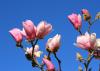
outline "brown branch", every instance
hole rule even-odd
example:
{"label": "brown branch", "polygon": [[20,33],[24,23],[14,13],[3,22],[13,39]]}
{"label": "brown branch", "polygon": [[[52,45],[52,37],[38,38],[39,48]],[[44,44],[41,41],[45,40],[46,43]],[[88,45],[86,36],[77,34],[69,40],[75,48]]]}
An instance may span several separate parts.
{"label": "brown branch", "polygon": [[37,45],[38,40],[37,38],[34,44],[32,40],[31,43],[31,44],[33,48],[32,51],[32,59],[34,56],[34,50],[36,43]]}
{"label": "brown branch", "polygon": [[[34,50],[36,43],[37,45],[38,40],[37,38],[34,44],[32,40],[31,43],[33,49],[32,52],[32,60],[33,58],[32,62],[32,66],[33,66],[40,68],[41,71],[44,71],[43,66],[38,63],[34,56]],[[35,64],[36,65],[34,65],[34,64]]]}
{"label": "brown branch", "polygon": [[[90,55],[88,57],[85,63],[84,62],[85,70],[85,71],[89,71],[88,70],[89,65],[94,57],[93,55],[94,51],[92,51]],[[91,70],[90,68],[89,70]]]}
{"label": "brown branch", "polygon": [[16,46],[21,48],[24,52],[26,52],[26,48],[20,43],[16,43]]}
{"label": "brown branch", "polygon": [[90,33],[90,29],[92,25],[91,21],[89,19],[88,24],[89,22],[88,31],[87,29],[88,33]]}
{"label": "brown branch", "polygon": [[61,62],[57,56],[55,52],[54,51],[54,55],[59,65],[59,71],[63,71],[61,69]]}
{"label": "brown branch", "polygon": [[100,71],[100,63],[99,65],[99,71]]}
{"label": "brown branch", "polygon": [[50,56],[51,52],[48,52],[48,59],[51,60]]}
{"label": "brown branch", "polygon": [[82,34],[81,30],[80,29],[79,32],[81,36]]}

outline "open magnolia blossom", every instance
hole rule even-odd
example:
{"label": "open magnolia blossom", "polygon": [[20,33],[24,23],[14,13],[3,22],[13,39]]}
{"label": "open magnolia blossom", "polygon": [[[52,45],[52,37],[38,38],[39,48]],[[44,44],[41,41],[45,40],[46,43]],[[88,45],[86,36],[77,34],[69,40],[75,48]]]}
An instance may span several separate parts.
{"label": "open magnolia blossom", "polygon": [[36,36],[36,27],[31,20],[25,20],[27,21],[23,22],[23,27],[24,27],[23,31],[25,32],[23,32],[27,39],[27,40],[31,41],[29,40],[34,40]]}
{"label": "open magnolia blossom", "polygon": [[13,37],[17,43],[21,43],[22,39],[22,35],[20,29],[16,28],[13,29],[8,32],[13,36]]}
{"label": "open magnolia blossom", "polygon": [[[27,59],[31,60],[32,58],[32,52],[33,48],[32,47],[30,48],[26,48],[26,50],[25,54],[27,58]],[[36,57],[40,57],[40,56],[42,53],[42,51],[39,51],[39,47],[40,46],[36,45],[35,44],[34,51],[33,55]]]}
{"label": "open magnolia blossom", "polygon": [[43,62],[47,67],[47,71],[55,71],[55,68],[52,62],[49,60],[45,58],[43,58]]}
{"label": "open magnolia blossom", "polygon": [[91,16],[87,9],[82,9],[82,11],[81,11],[83,15],[85,21],[87,21],[91,19]]}
{"label": "open magnolia blossom", "polygon": [[40,39],[43,39],[45,35],[47,35],[50,31],[51,33],[52,28],[52,25],[47,23],[46,21],[42,21],[38,24],[36,32],[36,37]]}
{"label": "open magnolia blossom", "polygon": [[82,22],[81,15],[79,13],[78,15],[74,13],[70,14],[72,15],[68,15],[68,18],[73,25],[76,30],[79,30],[81,28]]}
{"label": "open magnolia blossom", "polygon": [[77,37],[76,44],[75,43],[76,46],[86,50],[89,50],[94,49],[96,41],[96,34],[95,33],[89,34],[86,32],[85,35],[81,35]]}
{"label": "open magnolia blossom", "polygon": [[52,38],[49,38],[47,42],[46,47],[47,51],[51,52],[55,52],[59,49],[60,45],[61,35],[58,34]]}

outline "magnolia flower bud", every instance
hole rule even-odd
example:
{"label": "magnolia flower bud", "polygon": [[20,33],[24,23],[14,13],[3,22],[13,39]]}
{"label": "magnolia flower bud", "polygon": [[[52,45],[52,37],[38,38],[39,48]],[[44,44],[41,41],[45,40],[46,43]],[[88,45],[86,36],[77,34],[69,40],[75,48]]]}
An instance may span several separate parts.
{"label": "magnolia flower bud", "polygon": [[78,15],[73,13],[74,14],[68,15],[68,18],[73,25],[76,30],[80,30],[82,23],[81,15],[79,13]]}
{"label": "magnolia flower bud", "polygon": [[45,21],[41,21],[38,25],[37,27],[36,36],[38,39],[43,39],[45,35],[46,36],[49,32],[50,33],[52,29],[52,25],[48,23]]}
{"label": "magnolia flower bud", "polygon": [[59,50],[60,45],[61,35],[58,35],[58,34],[52,38],[49,38],[47,42],[46,47],[47,51],[52,52],[57,52],[58,48]]}
{"label": "magnolia flower bud", "polygon": [[47,70],[48,71],[55,71],[55,68],[52,62],[49,60],[45,58],[43,58],[43,63],[46,64]]}
{"label": "magnolia flower bud", "polygon": [[36,27],[32,21],[30,20],[25,20],[27,21],[23,22],[23,26],[24,28],[22,32],[22,33],[26,38],[28,41],[34,40],[36,36]]}
{"label": "magnolia flower bud", "polygon": [[83,15],[85,21],[89,21],[91,18],[91,16],[87,9],[82,9],[82,11],[81,11]]}
{"label": "magnolia flower bud", "polygon": [[76,56],[79,61],[82,61],[83,59],[83,58],[80,53],[76,53]]}
{"label": "magnolia flower bud", "polygon": [[47,56],[45,55],[44,54],[44,58],[48,59],[49,60],[51,59]]}
{"label": "magnolia flower bud", "polygon": [[17,43],[18,46],[22,41],[22,36],[21,31],[17,28],[15,28],[9,31],[9,32],[15,40]]}
{"label": "magnolia flower bud", "polygon": [[95,19],[100,19],[100,13],[99,11],[96,15]]}
{"label": "magnolia flower bud", "polygon": [[79,71],[83,71],[82,67],[79,65],[78,70]]}

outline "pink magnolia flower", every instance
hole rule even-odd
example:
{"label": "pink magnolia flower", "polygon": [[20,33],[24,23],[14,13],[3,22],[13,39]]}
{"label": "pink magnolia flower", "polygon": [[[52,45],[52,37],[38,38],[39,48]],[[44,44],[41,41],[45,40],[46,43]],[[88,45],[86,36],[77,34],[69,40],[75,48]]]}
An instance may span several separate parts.
{"label": "pink magnolia flower", "polygon": [[78,15],[73,13],[74,14],[68,15],[68,18],[73,25],[75,29],[79,30],[81,28],[82,22],[81,15],[79,13]]}
{"label": "pink magnolia flower", "polygon": [[46,45],[46,49],[51,52],[55,52],[59,49],[60,45],[61,35],[58,35],[58,34],[52,38],[49,38]]}
{"label": "pink magnolia flower", "polygon": [[89,34],[86,32],[85,35],[78,36],[76,42],[76,44],[74,44],[78,47],[83,48],[81,49],[91,50],[89,49],[94,49],[95,44],[96,40],[96,34],[95,33]]}
{"label": "pink magnolia flower", "polygon": [[27,39],[27,40],[31,41],[29,40],[34,40],[36,36],[36,27],[35,26],[31,20],[25,20],[27,21],[23,22],[23,26],[24,28],[22,32],[22,33]]}
{"label": "pink magnolia flower", "polygon": [[38,24],[37,28],[36,37],[40,39],[43,39],[45,35],[47,35],[52,29],[52,25],[47,23],[46,21],[42,21]]}
{"label": "pink magnolia flower", "polygon": [[47,68],[47,71],[55,71],[55,68],[52,62],[49,60],[45,58],[43,58],[43,63],[46,64]]}
{"label": "pink magnolia flower", "polygon": [[13,37],[17,43],[20,43],[22,40],[22,36],[21,31],[17,28],[15,28],[9,31],[9,32]]}
{"label": "pink magnolia flower", "polygon": [[[38,56],[39,58],[42,53],[42,51],[39,51],[39,46],[37,45],[35,45],[34,51],[33,55],[37,58]],[[32,47],[30,48],[26,48],[26,52],[25,53],[27,58],[30,60],[32,59],[32,52],[33,48]]]}
{"label": "pink magnolia flower", "polygon": [[89,21],[91,17],[90,14],[87,9],[82,9],[82,11],[81,11],[84,17],[84,20],[88,21],[88,19]]}
{"label": "pink magnolia flower", "polygon": [[26,33],[24,27],[21,32],[24,37],[29,41],[36,39],[34,38],[36,37],[30,36],[29,37]]}

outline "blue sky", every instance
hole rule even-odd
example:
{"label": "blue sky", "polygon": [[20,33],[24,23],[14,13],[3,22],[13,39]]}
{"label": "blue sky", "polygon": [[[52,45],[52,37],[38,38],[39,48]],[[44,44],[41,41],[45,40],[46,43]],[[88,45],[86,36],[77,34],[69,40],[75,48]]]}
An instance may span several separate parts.
{"label": "blue sky", "polygon": [[[84,8],[88,9],[93,17],[91,18],[93,19],[96,13],[100,11],[100,1],[98,0],[0,0],[0,29],[1,33],[0,38],[0,71],[40,71],[37,69],[32,68],[31,63],[26,59],[22,50],[17,48],[16,48],[14,40],[12,38],[8,32],[11,29],[15,27],[22,28],[22,21],[23,21],[27,19],[33,20],[36,26],[41,20],[46,20],[46,21],[51,23],[53,27],[53,31],[48,35],[46,36],[44,40],[41,40],[38,42],[40,46],[41,51],[42,50],[47,54],[46,50],[45,49],[45,44],[48,38],[51,37],[52,37],[58,33],[61,34],[62,37],[61,42],[61,47],[59,51],[57,53],[58,57],[61,59],[62,63],[62,70],[65,71],[78,71],[78,65],[80,64],[76,59],[76,52],[80,52],[85,58],[87,53],[87,52],[78,48],[77,48],[72,44],[74,43],[76,38],[79,34],[73,27],[70,23],[67,18],[67,14],[68,15],[74,12],[75,13],[80,13],[81,9]],[[98,39],[100,36],[100,26],[99,21],[97,21],[91,28],[92,32],[96,32]],[[98,65],[100,63],[99,60],[93,60],[91,67],[92,65],[93,67],[93,71],[97,71]],[[82,30],[84,33],[87,27],[87,23],[85,22],[81,23],[83,24]],[[55,64],[56,68],[57,66],[57,64],[52,54],[53,63]]]}

